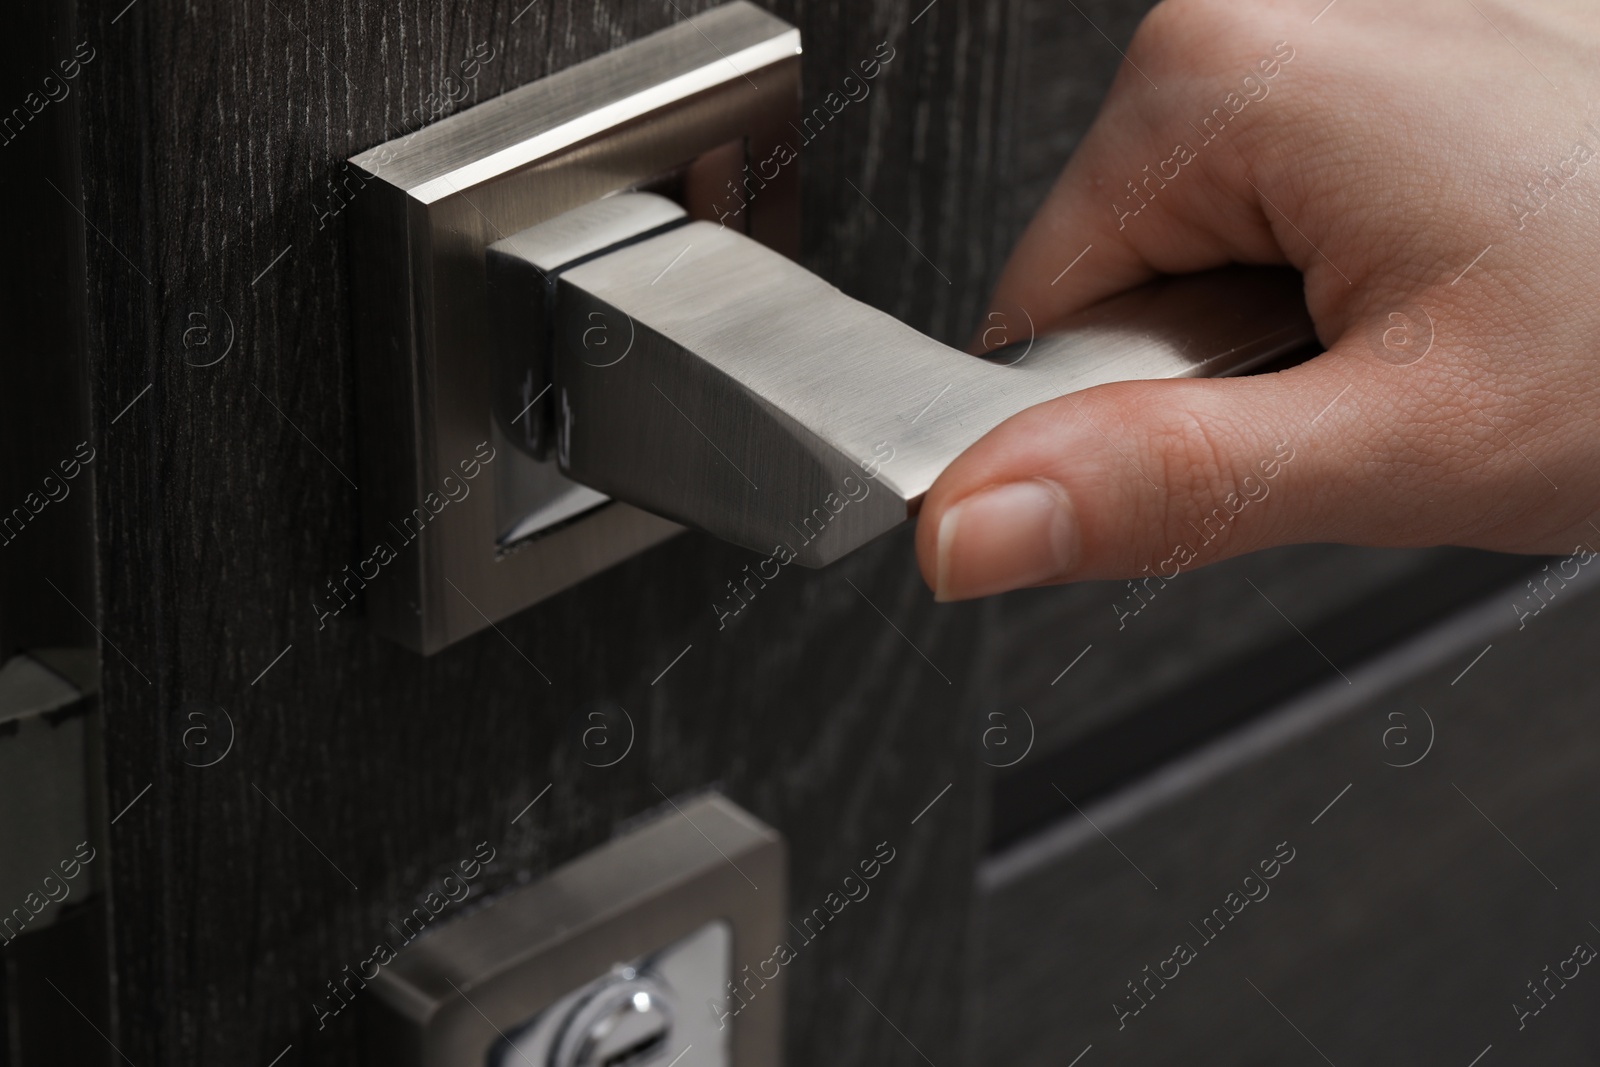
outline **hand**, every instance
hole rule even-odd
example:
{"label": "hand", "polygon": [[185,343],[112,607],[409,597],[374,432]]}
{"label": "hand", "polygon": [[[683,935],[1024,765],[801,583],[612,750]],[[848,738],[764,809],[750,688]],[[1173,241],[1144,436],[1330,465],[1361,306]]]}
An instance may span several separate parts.
{"label": "hand", "polygon": [[1190,272],[1234,262],[1291,264],[1299,269],[1325,354],[1284,372],[1233,379],[1129,382],[1090,389],[1022,412],[992,431],[949,467],[925,497],[916,538],[920,567],[941,601],[1072,580],[1174,573],[1271,545],[1314,542],[1393,546],[1454,544],[1517,552],[1567,553],[1600,543],[1600,53],[1600,7],[1590,0],[1340,0],[1317,16],[1322,0],[1166,0],[1142,24],[1099,116],[1011,256],[992,302],[997,311],[1026,307],[1043,332],[1052,321],[1160,273]]}

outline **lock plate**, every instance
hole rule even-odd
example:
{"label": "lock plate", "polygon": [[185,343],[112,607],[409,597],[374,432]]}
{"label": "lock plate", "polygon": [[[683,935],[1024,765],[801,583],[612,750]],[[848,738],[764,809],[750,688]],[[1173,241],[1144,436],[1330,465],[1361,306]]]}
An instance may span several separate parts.
{"label": "lock plate", "polygon": [[[533,455],[551,397],[536,365],[510,383],[498,379],[484,256],[489,244],[618,191],[643,188],[671,191],[698,217],[721,217],[752,161],[770,160],[799,117],[800,37],[796,28],[740,0],[467,109],[352,158],[365,183],[353,199],[353,272],[362,428],[362,576],[369,620],[380,633],[427,654],[436,651],[675,534],[681,527],[578,486]],[[737,197],[739,223],[756,239],[790,256],[798,245],[796,166],[761,175],[759,195]],[[509,390],[527,399],[520,419],[494,416]]]}
{"label": "lock plate", "polygon": [[[514,889],[418,939],[368,982],[374,997],[364,999],[372,1063],[403,1067],[664,1067],[682,1053],[676,1067],[781,1067],[785,974],[757,973],[786,935],[787,853],[781,835],[722,796],[709,794],[674,803],[633,829],[526,887]],[[651,1005],[633,1005],[635,993],[648,994]]]}

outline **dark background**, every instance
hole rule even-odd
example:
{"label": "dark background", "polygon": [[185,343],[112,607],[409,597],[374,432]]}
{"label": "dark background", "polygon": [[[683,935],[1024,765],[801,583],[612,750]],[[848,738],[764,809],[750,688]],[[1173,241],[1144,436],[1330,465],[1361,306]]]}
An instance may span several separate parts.
{"label": "dark background", "polygon": [[[347,1011],[319,1032],[311,1001],[450,865],[487,839],[499,854],[475,895],[535,879],[671,796],[715,786],[787,835],[793,912],[808,911],[883,840],[899,852],[874,889],[789,969],[789,1064],[1003,1063],[1134,1062],[1272,1063],[1343,1062],[1467,1063],[1486,1045],[1551,1062],[1595,1062],[1593,996],[1582,978],[1519,1036],[1508,1004],[1583,937],[1596,882],[1589,662],[1600,614],[1577,588],[1521,635],[1503,585],[1540,563],[1465,552],[1294,547],[1186,575],[1119,632],[1116,583],[1027,592],[972,605],[935,606],[916,572],[907,528],[824,572],[787,571],[722,633],[710,604],[751,556],[694,534],[680,537],[429,659],[381,641],[351,612],[318,632],[312,601],[324,579],[360,555],[357,404],[345,212],[323,218],[348,155],[402,134],[475,45],[495,50],[474,85],[481,100],[625,43],[711,5],[690,0],[523,0],[58,4],[53,39],[7,45],[23,74],[42,73],[86,39],[98,54],[78,78],[70,125],[37,136],[44,158],[4,172],[27,233],[51,250],[41,262],[70,283],[80,253],[87,299],[16,306],[30,338],[46,313],[68,324],[54,390],[71,400],[70,371],[87,379],[96,462],[94,554],[103,668],[106,809],[113,814],[151,785],[109,834],[111,1037],[134,1065],[264,1064],[364,1064],[359,1016]],[[802,155],[804,262],[848,292],[950,343],[966,341],[1008,247],[1094,113],[1143,8],[1139,0],[939,0],[935,3],[771,3],[804,31],[807,106],[886,39],[898,50],[865,103],[849,107]],[[1124,1032],[1110,1003],[1283,839],[1307,842],[1275,891]],[[178,711],[190,701],[226,708],[238,733],[230,758],[208,769],[185,765]],[[607,770],[588,767],[580,738],[588,713],[623,706],[638,728],[631,755]],[[1386,730],[1416,705],[1432,712],[1439,748],[1407,771]],[[15,392],[6,398],[8,433],[29,413]],[[82,206],[77,224],[39,169]],[[1309,821],[1347,782],[1353,788],[1314,828]],[[1449,681],[1487,644],[1495,650],[1455,684]]]}

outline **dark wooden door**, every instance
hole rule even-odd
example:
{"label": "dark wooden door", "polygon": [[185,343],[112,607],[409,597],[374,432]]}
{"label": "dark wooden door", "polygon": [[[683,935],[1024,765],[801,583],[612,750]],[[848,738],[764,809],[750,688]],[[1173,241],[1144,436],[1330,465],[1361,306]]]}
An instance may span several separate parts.
{"label": "dark wooden door", "polygon": [[[936,607],[912,563],[909,528],[820,573],[789,570],[723,630],[712,601],[752,557],[699,535],[683,535],[436,655],[424,658],[374,636],[353,611],[320,628],[313,603],[326,577],[359,557],[359,377],[353,355],[346,157],[418,127],[461,91],[483,100],[709,8],[709,0],[203,0],[63,5],[54,48],[91,47],[54,177],[81,217],[83,355],[96,450],[96,552],[111,993],[105,1036],[134,1065],[365,1063],[359,1013],[319,1014],[327,984],[481,841],[494,851],[474,900],[536,878],[675,796],[716,787],[788,837],[793,912],[810,911],[886,841],[896,860],[790,969],[786,1049],[790,1066],[990,1062],[991,1029],[1035,1026],[1034,1014],[996,1012],[1007,970],[1035,991],[1073,962],[1072,945],[1026,944],[998,963],[985,857],[1078,817],[1071,806],[1113,794],[1329,675],[1327,664],[1283,623],[1285,614],[1348,669],[1455,610],[1526,564],[1476,554],[1305,548],[1270,553],[1189,576],[1131,633],[1117,629],[1118,586],[1088,585]],[[940,339],[963,344],[1009,244],[1086,124],[1143,9],[1143,0],[778,3],[765,4],[804,32],[807,108],[887,41],[894,54],[867,99],[846,109],[802,157],[804,260],[818,274]],[[584,745],[590,712],[627,708],[637,733],[627,758],[601,768]],[[186,715],[197,708],[233,724],[228,757],[196,767]],[[1047,1027],[1009,1053],[1066,1063],[1079,1049]],[[1017,891],[1018,919],[1048,936],[1051,901]]]}
{"label": "dark wooden door", "polygon": [[[492,895],[606,840],[618,824],[685,792],[716,786],[788,836],[795,907],[811,907],[884,840],[898,856],[870,899],[795,964],[789,1019],[790,1062],[907,1062],[916,1058],[878,1010],[928,1050],[952,1046],[958,1027],[944,993],[960,987],[978,818],[976,765],[965,739],[978,611],[933,613],[903,535],[828,573],[787,576],[722,632],[710,604],[750,557],[700,536],[683,536],[436,656],[423,658],[374,636],[351,612],[319,630],[311,599],[359,550],[358,378],[353,354],[344,159],[455,107],[462,81],[482,100],[633,40],[711,5],[703,0],[172,3],[140,0],[125,12],[84,4],[78,32],[98,49],[83,107],[82,172],[100,470],[102,596],[108,640],[104,691],[110,811],[155,785],[112,829],[119,1048],[136,1064],[262,1063],[293,1046],[279,1066],[362,1062],[358,1013],[345,1011],[321,1027],[312,1003],[453,863],[487,840],[496,856],[473,890]],[[819,96],[887,40],[896,54],[867,100],[844,113],[804,158],[806,262],[853,293],[950,340],[972,328],[1002,246],[1005,55],[1012,19],[1003,7],[943,0],[914,24],[901,4],[775,6],[805,32],[807,91]],[[234,753],[212,768],[187,767],[174,711],[189,700],[225,707],[238,732]],[[588,712],[627,708],[639,733],[630,756],[603,770],[581,744]],[[210,329],[212,366],[197,366],[195,325]],[[913,827],[910,820],[949,785],[949,792]]]}

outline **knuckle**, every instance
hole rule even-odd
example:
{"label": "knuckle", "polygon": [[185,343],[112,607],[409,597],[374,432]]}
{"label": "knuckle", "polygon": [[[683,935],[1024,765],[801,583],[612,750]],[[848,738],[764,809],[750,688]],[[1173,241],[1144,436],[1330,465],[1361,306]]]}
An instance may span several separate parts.
{"label": "knuckle", "polygon": [[1159,65],[1168,64],[1185,73],[1198,73],[1226,66],[1241,50],[1258,47],[1262,38],[1271,39],[1272,28],[1267,23],[1276,21],[1274,4],[1267,0],[1163,0],[1149,12],[1136,31],[1129,48],[1130,55],[1143,58]]}
{"label": "knuckle", "polygon": [[1264,435],[1251,407],[1214,390],[1215,382],[1131,381],[1101,386],[1082,394],[1082,425],[1078,438],[1095,459],[1078,466],[1072,484],[1097,506],[1083,510],[1089,554],[1107,570],[1134,573],[1166,570],[1165,577],[1271,543],[1292,529],[1303,506],[1286,511],[1273,500],[1290,485],[1283,472],[1297,459],[1293,442],[1280,436]]}
{"label": "knuckle", "polygon": [[1189,411],[1168,413],[1161,421],[1151,441],[1154,462],[1159,465],[1161,482],[1167,489],[1164,502],[1165,530],[1174,533],[1211,510],[1211,504],[1221,496],[1220,486],[1225,476],[1223,462],[1213,438],[1202,421]]}
{"label": "knuckle", "polygon": [[1170,551],[1177,546],[1190,546],[1202,562],[1229,553],[1227,545],[1236,535],[1237,521],[1251,499],[1260,498],[1266,489],[1253,468],[1244,471],[1228,442],[1249,438],[1243,427],[1233,427],[1212,414],[1203,414],[1186,407],[1167,409],[1146,418],[1148,433],[1145,449],[1157,481],[1164,489],[1152,503],[1153,513],[1148,529],[1159,530],[1161,539],[1154,548]]}
{"label": "knuckle", "polygon": [[1136,49],[1142,54],[1152,56],[1181,55],[1192,50],[1197,38],[1208,38],[1234,19],[1230,6],[1218,0],[1163,0],[1149,12],[1136,31],[1130,50]]}
{"label": "knuckle", "polygon": [[1187,33],[1186,23],[1189,17],[1186,10],[1190,0],[1163,0],[1145,16],[1136,29],[1127,49],[1130,59],[1138,63],[1155,62],[1175,53],[1181,53],[1182,42]]}
{"label": "knuckle", "polygon": [[1103,504],[1095,524],[1099,549],[1131,572],[1167,557],[1176,544],[1195,541],[1187,523],[1199,520],[1223,478],[1224,464],[1217,440],[1197,414],[1171,395],[1173,382],[1164,390],[1149,382],[1125,382],[1103,386],[1084,394],[1083,422],[1089,431],[1083,438],[1096,455],[1092,485],[1098,486]]}

